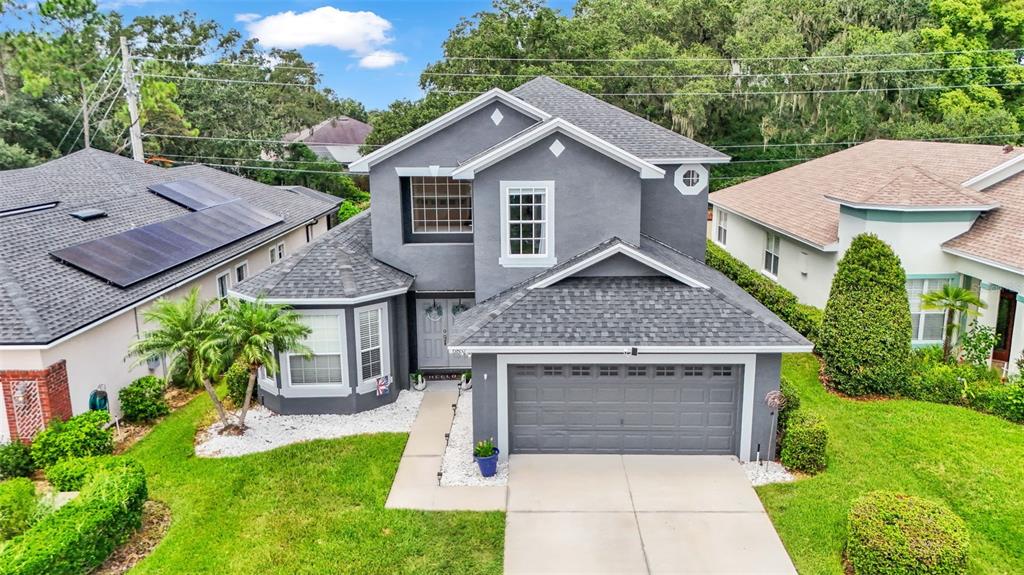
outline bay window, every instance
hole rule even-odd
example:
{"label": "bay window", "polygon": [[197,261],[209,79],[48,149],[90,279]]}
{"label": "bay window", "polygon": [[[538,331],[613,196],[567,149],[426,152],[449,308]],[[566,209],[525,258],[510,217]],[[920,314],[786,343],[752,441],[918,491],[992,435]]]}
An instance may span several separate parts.
{"label": "bay window", "polygon": [[390,375],[389,346],[386,303],[356,309],[356,325],[358,360],[358,370],[360,386],[360,394],[370,390],[376,383],[377,378]]}
{"label": "bay window", "polygon": [[345,316],[337,314],[300,315],[300,321],[312,330],[302,343],[313,353],[309,358],[291,353],[287,354],[287,366],[291,386],[345,385],[345,369],[344,352],[345,346],[343,326]]}

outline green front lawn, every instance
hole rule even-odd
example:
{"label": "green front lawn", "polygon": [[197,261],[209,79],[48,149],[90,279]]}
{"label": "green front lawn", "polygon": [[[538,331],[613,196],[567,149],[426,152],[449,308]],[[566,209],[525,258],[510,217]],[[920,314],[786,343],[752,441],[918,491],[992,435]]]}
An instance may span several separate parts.
{"label": "green front lawn", "polygon": [[502,569],[504,521],[503,513],[433,513],[382,509],[408,435],[402,434],[371,435],[293,445],[262,454],[226,459],[200,459],[193,456],[193,439],[197,424],[211,407],[204,395],[163,421],[129,453],[147,468],[151,498],[168,503],[174,518],[165,539],[131,574],[169,573],[210,574],[383,574],[414,573],[475,574],[500,573]]}
{"label": "green front lawn", "polygon": [[803,407],[825,417],[830,433],[829,469],[821,475],[792,484],[758,487],[758,492],[800,573],[842,575],[841,557],[846,538],[846,517],[851,501],[862,493],[877,489],[895,490],[943,501],[968,523],[971,533],[970,573],[996,574],[1024,573],[1024,426],[962,408],[907,400],[859,401],[843,399],[826,392],[817,380],[818,364],[813,355],[785,355],[782,370],[798,387]]}

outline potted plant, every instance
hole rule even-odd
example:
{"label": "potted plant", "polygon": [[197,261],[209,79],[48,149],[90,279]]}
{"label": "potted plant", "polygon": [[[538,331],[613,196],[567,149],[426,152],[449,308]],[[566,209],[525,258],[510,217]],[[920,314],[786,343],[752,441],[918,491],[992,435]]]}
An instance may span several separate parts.
{"label": "potted plant", "polygon": [[499,451],[493,444],[493,438],[487,440],[483,440],[477,443],[474,447],[474,458],[478,465],[482,476],[489,477],[495,476]]}
{"label": "potted plant", "polygon": [[472,371],[466,371],[461,375],[460,382],[460,386],[463,391],[467,391],[472,389]]}
{"label": "potted plant", "polygon": [[426,380],[422,372],[417,371],[410,374],[411,383],[413,389],[417,391],[422,391],[427,387]]}

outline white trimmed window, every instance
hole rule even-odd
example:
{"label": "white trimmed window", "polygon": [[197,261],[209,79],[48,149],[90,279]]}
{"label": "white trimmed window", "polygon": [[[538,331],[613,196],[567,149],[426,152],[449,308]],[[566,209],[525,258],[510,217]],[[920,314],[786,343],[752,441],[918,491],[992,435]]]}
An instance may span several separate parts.
{"label": "white trimmed window", "polygon": [[364,385],[370,383],[375,385],[376,379],[390,374],[390,367],[388,345],[387,309],[385,304],[375,305],[356,309],[356,324],[357,346],[359,355],[358,364],[359,381]]}
{"label": "white trimmed window", "polygon": [[553,243],[554,235],[553,225],[554,219],[554,181],[507,181],[501,182],[502,202],[502,226],[501,233],[502,249],[499,264],[508,267],[550,266],[556,262]]}
{"label": "white trimmed window", "polygon": [[345,363],[343,359],[344,348],[343,315],[333,314],[325,314],[317,315],[311,314],[299,316],[302,323],[310,328],[311,332],[302,343],[312,351],[311,357],[307,358],[300,355],[287,354],[287,365],[291,386],[344,385]]}
{"label": "white trimmed window", "polygon": [[944,325],[944,312],[940,310],[923,310],[921,301],[922,295],[940,289],[943,284],[953,281],[947,278],[921,278],[919,279],[907,279],[906,285],[912,321],[912,338],[915,342],[924,343],[937,343],[942,341]]}
{"label": "white trimmed window", "polygon": [[274,246],[269,249],[270,263],[273,264],[279,261],[284,258],[285,252],[285,244],[282,242]]}
{"label": "white trimmed window", "polygon": [[728,221],[728,213],[718,209],[718,215],[716,231],[716,239],[719,244],[726,245],[727,241]]}
{"label": "white trimmed window", "polygon": [[472,233],[472,185],[470,181],[455,180],[448,176],[426,177],[410,177],[412,233],[420,234],[439,233]]}
{"label": "white trimmed window", "polygon": [[243,282],[248,276],[247,262],[242,262],[235,267],[235,283]]}
{"label": "white trimmed window", "polygon": [[217,293],[219,298],[226,298],[228,294],[230,276],[230,272],[225,272],[218,275],[216,278]]}
{"label": "white trimmed window", "polygon": [[764,254],[764,264],[763,268],[764,272],[774,277],[778,275],[780,250],[781,244],[781,237],[777,234],[770,231],[766,233],[766,240]]}

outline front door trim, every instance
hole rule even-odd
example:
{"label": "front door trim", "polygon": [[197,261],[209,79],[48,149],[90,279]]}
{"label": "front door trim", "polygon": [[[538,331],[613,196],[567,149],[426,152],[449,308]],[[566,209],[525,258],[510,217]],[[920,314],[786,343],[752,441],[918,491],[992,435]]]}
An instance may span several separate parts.
{"label": "front door trim", "polygon": [[509,382],[508,369],[510,365],[525,364],[564,363],[613,364],[625,365],[636,364],[723,364],[743,366],[740,442],[739,458],[741,462],[749,461],[753,418],[756,354],[639,354],[634,356],[619,354],[498,354],[496,358],[497,364],[498,447],[501,460],[506,461],[509,455],[509,415],[508,386]]}
{"label": "front door trim", "polygon": [[1006,324],[1004,328],[1003,346],[1000,348],[993,349],[992,356],[993,360],[1000,361],[1006,363],[1010,360],[1012,348],[1012,341],[1015,321],[1018,293],[1001,287],[999,295],[996,312],[996,328],[998,331],[998,314],[1004,300],[1008,302],[1008,307],[1006,319]]}

